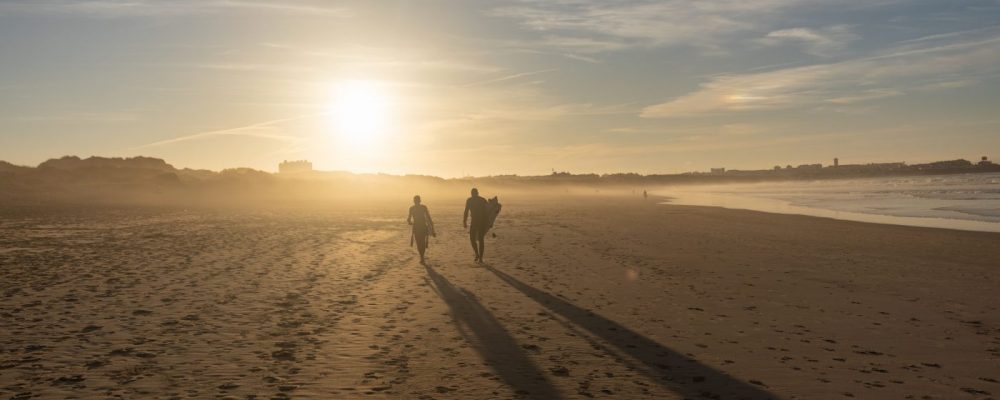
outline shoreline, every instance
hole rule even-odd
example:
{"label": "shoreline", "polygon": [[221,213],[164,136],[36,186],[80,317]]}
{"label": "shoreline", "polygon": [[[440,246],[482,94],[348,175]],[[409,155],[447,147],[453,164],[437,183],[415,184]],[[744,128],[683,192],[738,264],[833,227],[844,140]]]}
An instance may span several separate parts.
{"label": "shoreline", "polygon": [[796,215],[838,220],[887,225],[916,227],[979,232],[1000,233],[1000,222],[993,222],[969,219],[903,216],[857,212],[795,205],[788,201],[769,198],[728,194],[687,193],[670,196],[656,196],[665,200],[659,204],[666,205],[708,207],[759,212],[782,215]]}

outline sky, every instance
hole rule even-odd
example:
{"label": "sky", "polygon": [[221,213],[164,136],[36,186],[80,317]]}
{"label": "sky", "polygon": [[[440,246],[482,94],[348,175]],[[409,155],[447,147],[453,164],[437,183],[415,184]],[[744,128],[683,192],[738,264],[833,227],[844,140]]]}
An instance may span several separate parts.
{"label": "sky", "polygon": [[65,155],[159,157],[178,167],[219,170],[238,166],[274,171],[282,160],[309,159],[317,169],[456,177],[474,175],[636,172],[646,174],[703,171],[713,167],[756,169],[811,163],[917,162],[1000,155],[1000,0],[721,0],[387,1],[121,0],[0,0],[0,159],[26,166]]}

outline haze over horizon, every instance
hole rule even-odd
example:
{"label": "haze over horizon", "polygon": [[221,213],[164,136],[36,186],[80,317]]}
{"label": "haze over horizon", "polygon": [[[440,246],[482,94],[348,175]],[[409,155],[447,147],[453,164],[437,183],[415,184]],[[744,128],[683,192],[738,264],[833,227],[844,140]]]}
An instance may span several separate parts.
{"label": "haze over horizon", "polygon": [[1000,120],[995,115],[1000,89],[1000,2],[994,0],[926,1],[818,1],[814,0],[610,2],[592,0],[491,2],[313,2],[88,0],[0,3],[0,160],[31,166],[62,155],[161,158],[179,168],[249,167],[273,172],[281,160],[308,159],[319,169],[452,176],[509,174],[538,175],[549,171],[675,173],[712,168],[761,169],[778,164],[829,163],[836,156],[844,163],[895,161],[918,162],[1000,155]]}

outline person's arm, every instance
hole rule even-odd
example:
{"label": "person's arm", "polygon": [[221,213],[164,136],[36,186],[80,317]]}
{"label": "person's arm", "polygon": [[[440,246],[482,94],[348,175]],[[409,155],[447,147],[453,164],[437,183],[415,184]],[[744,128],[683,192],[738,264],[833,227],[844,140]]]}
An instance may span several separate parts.
{"label": "person's arm", "polygon": [[410,225],[413,225],[413,209],[412,206],[409,210],[407,219],[407,223]]}
{"label": "person's arm", "polygon": [[468,227],[467,222],[470,210],[470,200],[467,200],[465,208],[463,215],[463,227],[466,228]]}

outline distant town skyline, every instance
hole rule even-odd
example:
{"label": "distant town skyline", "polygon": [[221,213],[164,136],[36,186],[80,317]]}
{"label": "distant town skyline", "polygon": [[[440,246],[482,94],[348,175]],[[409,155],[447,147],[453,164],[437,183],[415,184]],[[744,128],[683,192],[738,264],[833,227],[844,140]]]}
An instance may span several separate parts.
{"label": "distant town skyline", "polygon": [[963,158],[971,161],[1000,152],[1000,25],[1000,3],[994,0],[918,1],[779,0],[690,2],[681,0],[604,2],[599,0],[489,2],[236,1],[55,0],[0,2],[0,160],[31,166],[63,155],[162,158],[180,168],[211,169],[246,167],[275,172],[281,160],[310,160],[316,169],[443,176],[543,175],[552,170],[603,173],[668,174],[716,169],[757,169],[813,163],[926,162]]}
{"label": "distant town skyline", "polygon": [[[642,174],[632,171],[622,171],[598,173],[593,171],[566,171],[553,169],[547,174],[509,174],[446,176],[436,176],[444,179],[517,177],[532,178],[551,176],[583,177],[592,176],[614,177],[618,176],[675,177],[686,175],[702,175],[752,177],[782,177],[797,176],[801,178],[819,178],[881,176],[923,174],[992,173],[1000,172],[1000,164],[995,163],[987,156],[982,156],[977,159],[953,159],[911,163],[905,161],[883,162],[861,162],[850,164],[842,164],[835,157],[832,164],[815,163],[776,165],[770,168],[730,169],[723,167],[713,167],[706,171],[685,171],[677,173],[662,173]],[[194,169],[173,164],[166,160],[141,156],[133,157],[91,157],[65,156],[47,160],[36,167],[44,169],[59,168],[75,168],[85,165],[106,167],[114,164],[118,168],[160,169],[220,172],[239,170],[247,170],[285,175],[294,175],[314,173],[353,173],[352,171],[315,169],[310,160],[284,160],[279,163],[276,171],[261,170],[245,167],[234,167],[217,170]],[[434,176],[427,174],[384,174],[388,176]],[[8,161],[0,160],[0,170],[10,167]],[[37,166],[16,166],[9,170],[23,171],[24,167],[33,168]]]}

